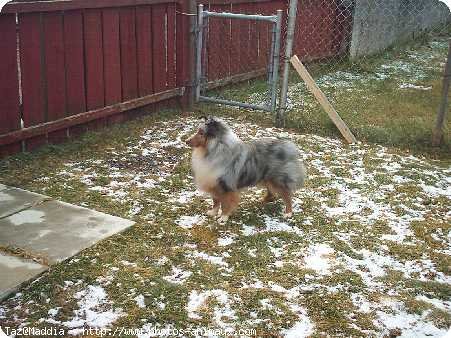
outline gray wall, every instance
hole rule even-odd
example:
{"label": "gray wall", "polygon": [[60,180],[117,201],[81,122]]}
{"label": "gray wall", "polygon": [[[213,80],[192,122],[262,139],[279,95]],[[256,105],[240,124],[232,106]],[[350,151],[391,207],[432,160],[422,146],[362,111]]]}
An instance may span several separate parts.
{"label": "gray wall", "polygon": [[355,0],[354,18],[350,51],[351,58],[357,58],[361,56],[375,54],[393,45],[398,42],[399,43],[412,39],[428,30],[445,30],[450,23],[450,12],[447,6],[443,3],[437,0]]}

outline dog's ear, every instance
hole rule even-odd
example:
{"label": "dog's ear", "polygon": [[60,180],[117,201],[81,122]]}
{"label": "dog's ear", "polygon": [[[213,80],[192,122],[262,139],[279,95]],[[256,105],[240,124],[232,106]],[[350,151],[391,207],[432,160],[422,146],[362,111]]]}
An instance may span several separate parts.
{"label": "dog's ear", "polygon": [[207,136],[212,137],[217,136],[219,132],[220,128],[220,125],[218,121],[213,117],[209,116],[209,118],[206,123],[206,132]]}

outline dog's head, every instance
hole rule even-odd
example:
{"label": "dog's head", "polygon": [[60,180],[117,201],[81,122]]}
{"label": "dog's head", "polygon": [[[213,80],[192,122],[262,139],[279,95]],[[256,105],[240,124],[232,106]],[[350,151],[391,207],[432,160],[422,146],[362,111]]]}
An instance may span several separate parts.
{"label": "dog's head", "polygon": [[220,138],[227,134],[229,129],[225,123],[221,120],[215,117],[203,117],[204,121],[200,125],[196,133],[190,137],[186,141],[187,145],[194,148],[197,147],[206,147],[209,140],[216,138]]}

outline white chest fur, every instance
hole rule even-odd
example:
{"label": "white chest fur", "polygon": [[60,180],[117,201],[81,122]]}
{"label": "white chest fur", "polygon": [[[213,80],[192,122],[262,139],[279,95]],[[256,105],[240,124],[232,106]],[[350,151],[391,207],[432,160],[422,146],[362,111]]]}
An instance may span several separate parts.
{"label": "white chest fur", "polygon": [[216,186],[218,177],[219,177],[218,172],[211,164],[210,162],[205,159],[205,151],[200,148],[194,148],[192,155],[192,167],[194,174],[196,184],[199,190],[207,192]]}

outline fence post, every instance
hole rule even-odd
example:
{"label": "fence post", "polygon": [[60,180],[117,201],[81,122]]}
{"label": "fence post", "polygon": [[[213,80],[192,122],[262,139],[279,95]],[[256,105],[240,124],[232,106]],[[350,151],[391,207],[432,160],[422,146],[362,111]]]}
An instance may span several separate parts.
{"label": "fence post", "polygon": [[272,88],[271,107],[271,111],[275,111],[276,106],[276,102],[278,83],[279,60],[280,58],[280,38],[281,28],[282,14],[283,10],[277,10],[277,19],[274,32],[275,36],[274,37],[275,41],[274,48],[273,71],[272,76]]}
{"label": "fence post", "polygon": [[196,19],[197,15],[196,10],[196,0],[183,0],[178,4],[177,19],[177,87],[185,87],[185,91],[181,101],[182,109],[189,109],[193,106],[195,91],[195,73],[196,31]]}
{"label": "fence post", "polygon": [[189,102],[188,100],[189,107],[193,107],[195,96],[194,88],[195,84],[196,51],[196,38],[197,16],[197,0],[189,0],[189,5],[188,9],[190,14],[189,19],[190,39],[189,44],[189,54],[190,58],[189,71],[190,91],[189,96]]}
{"label": "fence post", "polygon": [[276,114],[276,126],[281,127],[285,126],[285,114],[287,106],[287,96],[289,76],[290,60],[292,52],[296,19],[298,0],[291,0],[290,2],[288,22],[286,46],[285,50],[284,67],[282,80],[281,95],[280,99],[279,108]]}
{"label": "fence post", "polygon": [[443,126],[446,114],[448,107],[448,94],[450,85],[451,71],[451,40],[450,38],[449,43],[447,62],[445,68],[442,87],[442,100],[440,105],[435,127],[432,134],[432,146],[439,146],[442,141],[443,137]]}
{"label": "fence post", "polygon": [[198,11],[197,30],[196,28],[197,33],[196,58],[196,68],[195,70],[196,74],[195,78],[196,82],[195,97],[195,102],[199,101],[200,94],[201,78],[202,53],[203,31],[203,5],[199,3],[198,7]]}

